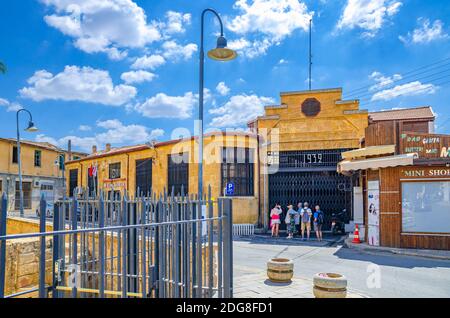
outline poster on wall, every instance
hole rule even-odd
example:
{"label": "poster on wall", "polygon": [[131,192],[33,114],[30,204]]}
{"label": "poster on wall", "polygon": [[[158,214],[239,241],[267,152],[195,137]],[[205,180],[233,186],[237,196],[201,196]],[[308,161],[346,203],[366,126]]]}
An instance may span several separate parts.
{"label": "poster on wall", "polygon": [[368,241],[369,245],[379,246],[379,219],[380,221],[379,212],[380,214],[379,205],[379,181],[369,181],[368,184]]}

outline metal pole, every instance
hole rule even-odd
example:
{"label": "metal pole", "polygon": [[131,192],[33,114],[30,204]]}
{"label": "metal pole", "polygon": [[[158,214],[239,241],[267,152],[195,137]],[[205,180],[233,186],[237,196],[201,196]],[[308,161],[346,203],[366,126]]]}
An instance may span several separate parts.
{"label": "metal pole", "polygon": [[[6,241],[4,238],[0,243],[0,298],[4,298],[5,282],[6,260]],[[7,197],[5,193],[2,194],[0,205],[0,236],[5,236],[6,234],[7,211]]]}
{"label": "metal pole", "polygon": [[17,150],[18,164],[19,184],[20,204],[20,217],[24,217],[23,200],[22,176],[21,161],[21,153],[20,142],[19,121],[19,114],[20,110],[18,110],[16,115],[17,141]]}
{"label": "metal pole", "polygon": [[[39,274],[39,298],[46,298],[45,278],[46,270],[46,237],[42,236],[40,239],[40,251]],[[45,199],[44,194],[42,194],[40,204],[40,224],[39,222],[40,233],[46,233],[46,208],[47,204]]]}
{"label": "metal pole", "polygon": [[310,23],[309,28],[310,26],[309,32],[310,30],[309,39],[309,90],[312,90],[312,19],[310,19]]}

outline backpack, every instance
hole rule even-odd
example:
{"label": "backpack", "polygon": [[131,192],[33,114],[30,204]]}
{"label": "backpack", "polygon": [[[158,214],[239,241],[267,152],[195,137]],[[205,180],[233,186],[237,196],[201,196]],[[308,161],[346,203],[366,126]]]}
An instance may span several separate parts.
{"label": "backpack", "polygon": [[317,223],[319,224],[323,224],[324,222],[324,216],[322,211],[319,211],[317,217]]}
{"label": "backpack", "polygon": [[310,222],[310,216],[308,212],[309,209],[303,209],[303,211],[301,219],[303,223],[307,223]]}

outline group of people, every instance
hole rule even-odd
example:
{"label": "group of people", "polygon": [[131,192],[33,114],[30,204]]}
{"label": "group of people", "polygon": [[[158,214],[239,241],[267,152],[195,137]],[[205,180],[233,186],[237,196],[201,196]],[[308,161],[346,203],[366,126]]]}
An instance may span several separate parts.
{"label": "group of people", "polygon": [[[287,205],[287,212],[284,221],[287,226],[288,239],[292,239],[296,233],[301,232],[302,239],[305,240],[305,233],[306,235],[306,239],[309,240],[311,231],[311,223],[313,223],[318,241],[322,241],[322,226],[324,222],[324,215],[319,205],[315,205],[314,213],[309,207],[309,202],[299,203],[298,204],[298,210],[294,210],[293,205]],[[279,237],[279,228],[282,220],[283,211],[280,204],[276,203],[270,213],[272,233],[272,237]]]}

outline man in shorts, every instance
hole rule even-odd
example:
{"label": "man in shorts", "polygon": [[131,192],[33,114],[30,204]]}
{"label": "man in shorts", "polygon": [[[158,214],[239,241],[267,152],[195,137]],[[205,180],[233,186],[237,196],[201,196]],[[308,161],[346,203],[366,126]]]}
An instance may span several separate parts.
{"label": "man in shorts", "polygon": [[316,233],[316,234],[318,241],[322,241],[323,237],[322,236],[322,226],[324,222],[324,215],[322,211],[321,212],[320,207],[321,206],[317,205],[315,207],[314,217],[313,215],[314,221],[314,226]]}
{"label": "man in shorts", "polygon": [[311,226],[312,211],[309,207],[309,203],[305,202],[300,214],[301,222],[301,227],[302,239],[305,240],[305,229],[307,233],[307,240],[309,241],[310,238]]}

